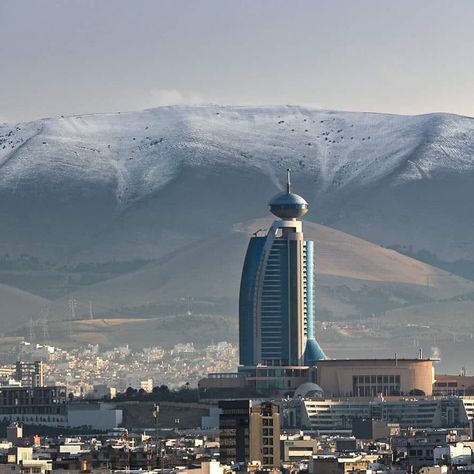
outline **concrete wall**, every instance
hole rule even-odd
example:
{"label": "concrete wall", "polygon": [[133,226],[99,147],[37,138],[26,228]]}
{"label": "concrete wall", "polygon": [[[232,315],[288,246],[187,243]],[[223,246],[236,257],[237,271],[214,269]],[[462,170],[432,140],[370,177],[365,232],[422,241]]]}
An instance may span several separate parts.
{"label": "concrete wall", "polygon": [[87,408],[70,406],[68,410],[68,426],[72,427],[89,426],[93,429],[102,430],[112,429],[118,427],[122,422],[122,410],[116,409],[109,409],[100,405],[100,408]]}
{"label": "concrete wall", "polygon": [[[174,428],[187,429],[196,428],[201,426],[201,417],[208,415],[209,409],[209,405],[197,403],[164,402],[160,400],[160,411],[158,421],[158,427],[163,428]],[[115,407],[123,410],[123,426],[130,428],[155,428],[155,419],[153,416],[153,407],[156,402],[134,402],[127,402],[117,403]],[[179,423],[175,422],[179,419]]]}

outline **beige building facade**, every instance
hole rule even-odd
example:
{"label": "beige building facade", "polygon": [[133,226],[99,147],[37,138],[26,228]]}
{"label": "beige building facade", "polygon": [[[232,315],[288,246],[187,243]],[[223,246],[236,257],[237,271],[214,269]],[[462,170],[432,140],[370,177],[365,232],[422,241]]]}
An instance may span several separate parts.
{"label": "beige building facade", "polygon": [[219,402],[219,407],[221,411],[219,418],[220,461],[224,463],[233,463],[237,462],[254,463],[259,465],[266,470],[278,468],[280,464],[280,416],[279,405],[271,402],[254,402],[250,400],[224,400]]}
{"label": "beige building facade", "polygon": [[374,397],[378,395],[388,396],[413,395],[419,395],[431,396],[433,391],[434,375],[433,361],[429,359],[336,359],[318,361],[316,382],[323,390],[326,396],[337,397]]}
{"label": "beige building facade", "polygon": [[437,374],[435,377],[434,390],[436,394],[445,395],[474,395],[474,376],[458,375]]}

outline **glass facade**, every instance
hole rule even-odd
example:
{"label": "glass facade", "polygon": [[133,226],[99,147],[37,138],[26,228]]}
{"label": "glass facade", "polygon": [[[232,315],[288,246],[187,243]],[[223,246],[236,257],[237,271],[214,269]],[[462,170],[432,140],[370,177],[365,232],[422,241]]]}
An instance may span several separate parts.
{"label": "glass facade", "polygon": [[245,258],[241,281],[239,301],[239,356],[240,364],[249,366],[254,364],[255,325],[254,310],[254,304],[257,282],[257,274],[265,242],[265,237],[251,237]]}
{"label": "glass facade", "polygon": [[288,240],[277,237],[274,241],[269,253],[263,273],[263,284],[261,292],[259,314],[260,312],[261,361],[270,365],[279,360],[279,365],[289,365],[289,338],[290,326],[289,315],[288,286],[289,267]]}
{"label": "glass facade", "polygon": [[273,366],[299,365],[327,358],[314,338],[315,283],[314,272],[314,245],[312,241],[306,241],[294,237],[302,227],[281,224],[274,226],[265,237],[251,237],[245,259],[241,282],[239,306],[239,334],[240,364],[247,366],[262,364]]}

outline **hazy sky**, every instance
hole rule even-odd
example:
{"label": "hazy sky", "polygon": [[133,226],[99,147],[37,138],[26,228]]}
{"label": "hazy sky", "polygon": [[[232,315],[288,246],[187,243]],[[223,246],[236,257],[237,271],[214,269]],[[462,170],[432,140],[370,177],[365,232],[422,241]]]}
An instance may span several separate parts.
{"label": "hazy sky", "polygon": [[301,104],[323,108],[412,114],[442,111],[474,116],[474,0],[209,0],[0,0],[0,120],[18,121],[53,115],[130,110],[179,103],[264,104]]}

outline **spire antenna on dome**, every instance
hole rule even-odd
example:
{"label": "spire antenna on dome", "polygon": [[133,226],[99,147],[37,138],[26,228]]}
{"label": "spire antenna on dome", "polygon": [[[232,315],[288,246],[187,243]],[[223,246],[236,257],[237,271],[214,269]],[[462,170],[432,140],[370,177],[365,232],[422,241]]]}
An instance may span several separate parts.
{"label": "spire antenna on dome", "polygon": [[272,198],[269,203],[270,211],[275,215],[281,219],[296,219],[301,217],[307,213],[308,209],[308,203],[300,196],[292,192],[290,169],[287,169],[287,176],[286,191],[281,192]]}

